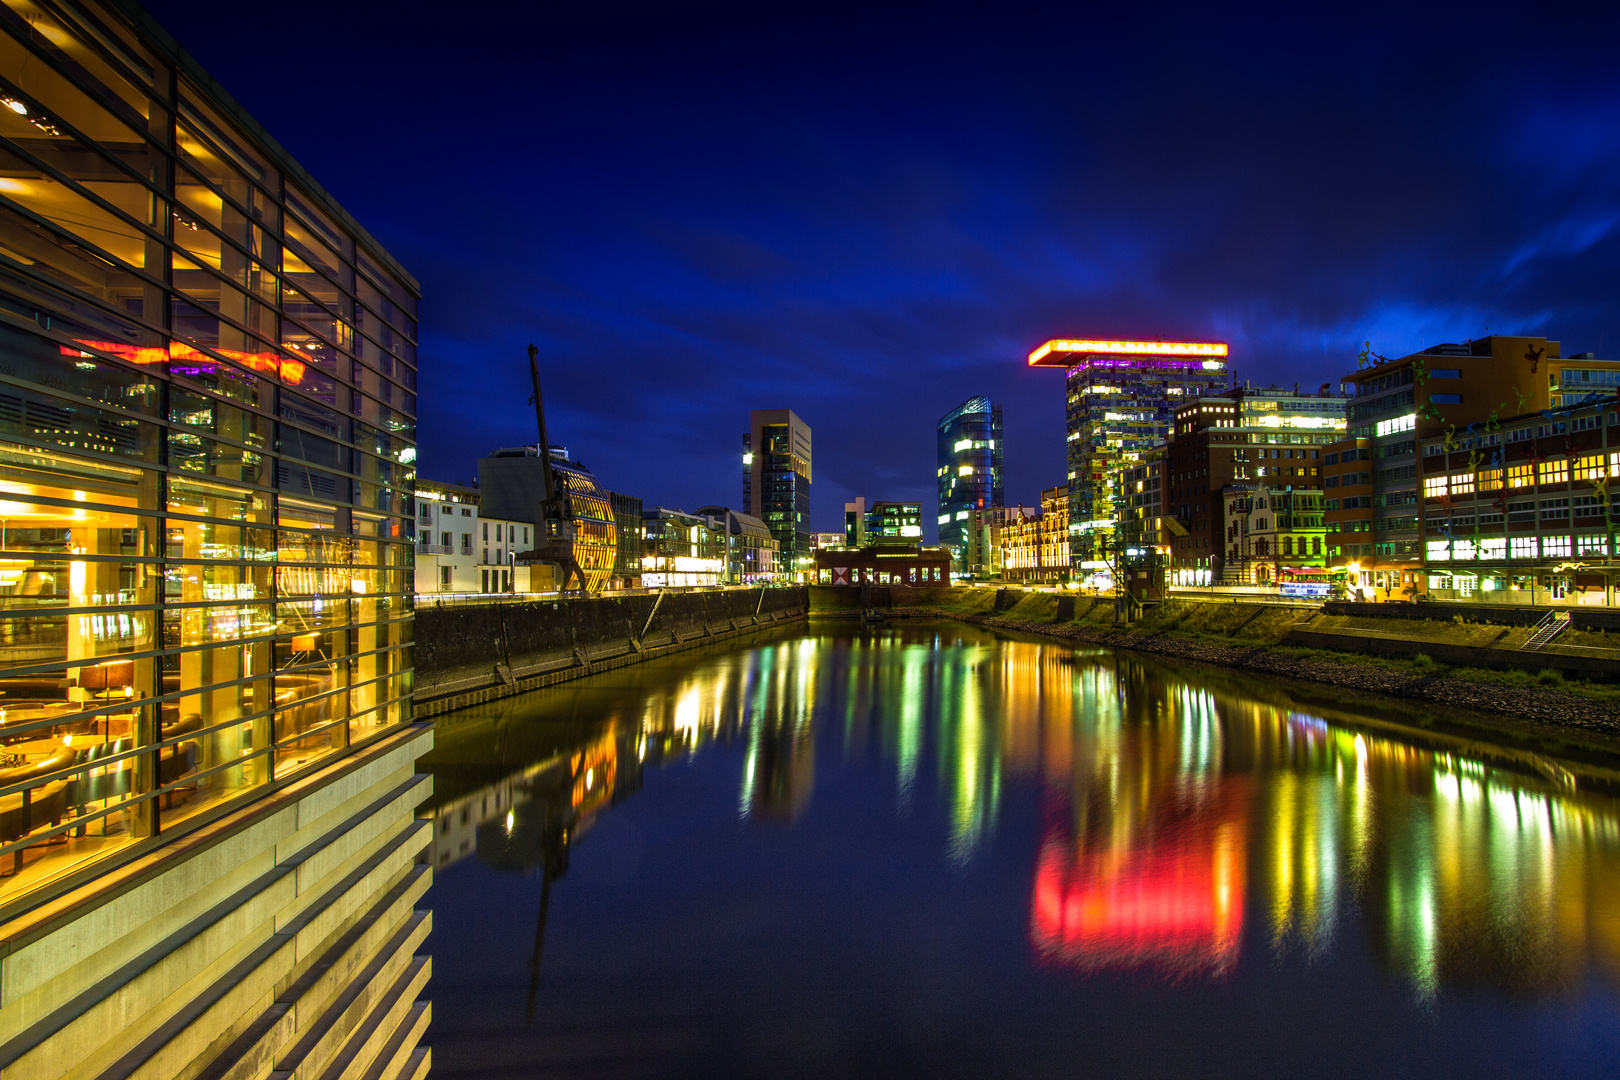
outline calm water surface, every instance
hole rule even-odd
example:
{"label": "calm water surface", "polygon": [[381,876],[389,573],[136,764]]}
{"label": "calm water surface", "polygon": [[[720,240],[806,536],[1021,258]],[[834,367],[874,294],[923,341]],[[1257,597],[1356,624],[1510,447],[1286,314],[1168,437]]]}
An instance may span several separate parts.
{"label": "calm water surface", "polygon": [[1603,793],[1572,788],[1495,754],[1440,751],[1380,734],[1360,716],[1298,703],[1287,688],[942,624],[872,631],[834,625],[630,669],[442,718],[435,750],[432,1031],[435,1075],[598,1077],[1056,1077],[1101,1076],[1608,1077],[1620,1071],[1620,804]]}

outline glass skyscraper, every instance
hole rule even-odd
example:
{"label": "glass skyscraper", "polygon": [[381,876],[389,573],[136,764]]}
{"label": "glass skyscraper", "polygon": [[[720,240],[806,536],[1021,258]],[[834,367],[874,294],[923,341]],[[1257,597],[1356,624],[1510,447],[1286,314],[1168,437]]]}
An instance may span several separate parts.
{"label": "glass skyscraper", "polygon": [[1061,340],[1045,343],[1028,356],[1029,366],[1063,368],[1066,373],[1066,425],[1071,561],[1074,572],[1105,570],[1113,550],[1115,528],[1120,516],[1122,494],[1115,486],[1125,467],[1140,460],[1143,452],[1170,437],[1173,409],[1184,402],[1226,388],[1228,381],[1225,343]]}
{"label": "glass skyscraper", "polygon": [[943,416],[937,423],[937,446],[938,522],[940,543],[950,548],[958,558],[964,553],[973,510],[1004,506],[1002,408],[982,395],[969,399]]}
{"label": "glass skyscraper", "polygon": [[749,432],[744,435],[743,511],[762,520],[778,544],[777,567],[783,575],[807,571],[810,557],[809,494],[812,475],[811,429],[789,409],[751,411]]}
{"label": "glass skyscraper", "polygon": [[0,902],[274,783],[411,717],[411,507],[415,454],[417,283],[146,16],[131,5],[50,1],[0,7],[0,535],[0,862],[8,871]]}

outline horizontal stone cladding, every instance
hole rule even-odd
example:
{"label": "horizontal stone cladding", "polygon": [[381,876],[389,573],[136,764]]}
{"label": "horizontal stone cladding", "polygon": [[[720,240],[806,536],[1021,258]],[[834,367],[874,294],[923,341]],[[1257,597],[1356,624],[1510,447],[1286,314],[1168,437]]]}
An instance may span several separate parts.
{"label": "horizontal stone cladding", "polygon": [[0,1072],[6,1079],[197,1080],[277,1076],[413,1077],[426,1074],[431,1052],[418,1044],[431,1013],[421,996],[432,967],[422,948],[431,927],[431,914],[419,907],[433,872],[417,858],[430,839],[428,823],[416,820],[415,809],[431,792],[431,777],[416,774],[415,761],[433,745],[430,725],[408,724],[228,815],[0,926]]}

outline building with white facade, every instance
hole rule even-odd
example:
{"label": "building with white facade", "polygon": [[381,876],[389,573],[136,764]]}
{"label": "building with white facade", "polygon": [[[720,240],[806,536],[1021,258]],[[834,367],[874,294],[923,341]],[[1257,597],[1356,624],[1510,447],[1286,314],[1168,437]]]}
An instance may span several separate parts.
{"label": "building with white facade", "polygon": [[477,488],[421,480],[417,490],[416,594],[421,595],[552,591],[554,575],[550,566],[532,567],[516,564],[516,556],[533,549],[533,526],[530,522],[480,516],[480,493]]}
{"label": "building with white facade", "polygon": [[415,590],[418,595],[478,591],[480,557],[478,547],[478,493],[476,488],[418,479],[416,493],[417,517],[417,544],[415,556]]}

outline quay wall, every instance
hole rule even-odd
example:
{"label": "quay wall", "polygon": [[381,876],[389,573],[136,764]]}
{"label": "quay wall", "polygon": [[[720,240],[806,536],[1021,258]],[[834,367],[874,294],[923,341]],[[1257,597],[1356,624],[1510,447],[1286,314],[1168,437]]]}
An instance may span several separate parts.
{"label": "quay wall", "polygon": [[791,587],[566,599],[483,604],[419,605],[415,622],[415,716],[420,719],[678,651],[743,636],[804,619],[810,606],[806,587]]}
{"label": "quay wall", "polygon": [[[1312,605],[1178,597],[1148,610],[1138,622],[1118,623],[1113,598],[1008,588],[872,589],[867,601],[886,618],[950,618],[988,627],[1034,634],[1078,645],[1109,647],[1447,705],[1510,717],[1505,726],[1531,722],[1540,738],[1564,738],[1552,729],[1579,729],[1581,739],[1620,740],[1620,704],[1597,685],[1620,683],[1620,655],[1601,621],[1583,622],[1577,615],[1571,628],[1538,650],[1521,648],[1547,610],[1482,604],[1472,608],[1473,620],[1447,609],[1466,605],[1365,603]],[[810,589],[813,617],[859,617],[863,605],[857,589],[819,585]],[[1590,692],[1561,682],[1566,676],[1598,686]]]}

